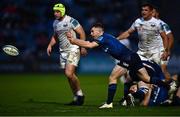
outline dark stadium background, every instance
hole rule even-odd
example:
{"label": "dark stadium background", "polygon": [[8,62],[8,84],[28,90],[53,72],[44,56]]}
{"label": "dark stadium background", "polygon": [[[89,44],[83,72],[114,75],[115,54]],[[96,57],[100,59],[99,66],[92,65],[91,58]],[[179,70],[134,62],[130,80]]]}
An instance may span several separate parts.
{"label": "dark stadium background", "polygon": [[[59,2],[65,4],[68,14],[77,19],[84,28],[88,37],[89,33],[89,29],[93,23],[98,21],[102,22],[105,26],[107,32],[112,34],[117,37],[119,33],[129,28],[134,20],[139,16],[139,9],[140,4],[147,1],[150,2],[159,8],[161,12],[161,19],[168,23],[170,27],[173,32],[175,39],[175,44],[170,61],[169,68],[172,73],[180,72],[180,47],[178,46],[180,43],[180,32],[179,34],[180,26],[180,7],[179,9],[180,1],[178,0],[173,0],[173,2],[168,0],[103,0],[1,0],[0,9],[0,48],[7,44],[11,44],[16,46],[20,50],[20,55],[16,57],[10,57],[3,53],[1,48],[0,61],[0,72],[4,73],[5,72],[59,72],[58,63],[59,62],[58,55],[58,46],[55,47],[52,56],[48,57],[46,53],[46,49],[53,31],[52,24],[54,18],[52,8],[53,4]],[[89,50],[89,55],[82,58],[80,63],[79,72],[106,72],[110,71],[114,64],[111,59],[96,49],[92,50]],[[137,37],[135,33],[134,35],[130,37],[131,46],[133,50],[137,50]],[[105,61],[101,61],[103,57]],[[85,67],[89,65],[89,68]]]}

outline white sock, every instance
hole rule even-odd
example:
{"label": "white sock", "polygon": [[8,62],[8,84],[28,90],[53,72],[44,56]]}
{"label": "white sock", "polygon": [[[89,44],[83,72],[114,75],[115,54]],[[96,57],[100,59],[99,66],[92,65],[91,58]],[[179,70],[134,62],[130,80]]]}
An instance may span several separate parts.
{"label": "white sock", "polygon": [[76,95],[73,97],[73,101],[76,101],[77,100],[77,96]]}
{"label": "white sock", "polygon": [[79,96],[83,96],[83,93],[81,89],[79,90],[75,93]]}

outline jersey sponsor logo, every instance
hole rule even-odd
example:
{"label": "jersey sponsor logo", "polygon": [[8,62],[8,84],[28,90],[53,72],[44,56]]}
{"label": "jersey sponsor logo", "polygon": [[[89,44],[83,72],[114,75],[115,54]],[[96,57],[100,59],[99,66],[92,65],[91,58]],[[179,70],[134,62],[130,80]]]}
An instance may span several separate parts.
{"label": "jersey sponsor logo", "polygon": [[66,23],[62,25],[64,26],[62,27],[67,27],[69,25]]}
{"label": "jersey sponsor logo", "polygon": [[143,25],[142,23],[139,24],[141,28]]}
{"label": "jersey sponsor logo", "polygon": [[151,24],[151,27],[155,27],[156,25],[155,24]]}
{"label": "jersey sponsor logo", "polygon": [[156,23],[152,22],[149,23],[151,27],[155,27],[156,25]]}

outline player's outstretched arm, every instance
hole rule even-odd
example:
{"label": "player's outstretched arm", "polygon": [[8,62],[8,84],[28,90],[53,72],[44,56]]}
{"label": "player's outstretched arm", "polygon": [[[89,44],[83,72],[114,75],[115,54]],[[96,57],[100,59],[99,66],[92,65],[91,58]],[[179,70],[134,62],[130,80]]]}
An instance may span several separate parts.
{"label": "player's outstretched arm", "polygon": [[[79,34],[80,40],[85,40],[86,36],[84,30],[82,26],[80,26],[74,30],[77,32],[75,33]],[[85,48],[81,47],[81,53],[82,55],[86,55],[87,54],[87,50]]]}
{"label": "player's outstretched arm", "polygon": [[66,34],[68,39],[70,42],[71,43],[82,47],[89,48],[93,48],[99,46],[96,42],[91,42],[78,39],[73,38],[71,33],[70,32],[66,32],[68,33]]}
{"label": "player's outstretched arm", "polygon": [[160,34],[162,38],[165,51],[164,52],[161,56],[162,59],[165,60],[167,59],[168,55],[170,52],[169,53],[168,42],[168,38],[164,31],[160,33]]}
{"label": "player's outstretched arm", "polygon": [[134,30],[130,28],[131,29],[129,29],[118,36],[117,39],[120,40],[128,38],[133,31],[134,33]]}
{"label": "player's outstretched arm", "polygon": [[167,33],[168,41],[168,48],[169,52],[171,52],[174,44],[174,37],[172,33],[172,32],[168,34]]}

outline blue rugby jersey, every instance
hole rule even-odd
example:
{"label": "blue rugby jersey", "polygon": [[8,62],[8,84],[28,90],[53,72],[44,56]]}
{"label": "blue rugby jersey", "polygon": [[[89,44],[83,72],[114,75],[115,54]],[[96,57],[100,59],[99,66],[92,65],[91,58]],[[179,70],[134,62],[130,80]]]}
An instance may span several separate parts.
{"label": "blue rugby jersey", "polygon": [[96,41],[103,50],[105,52],[109,54],[113,57],[118,60],[129,61],[130,61],[131,57],[130,57],[133,52],[130,50],[116,39],[115,37],[109,34],[105,33],[96,40],[93,41]]}

